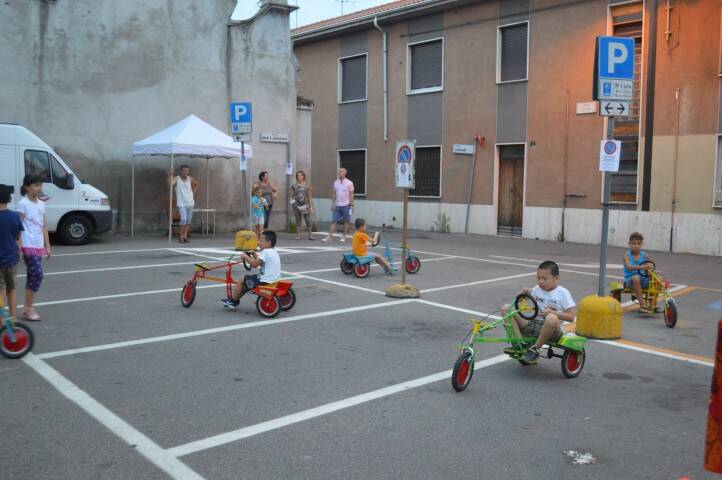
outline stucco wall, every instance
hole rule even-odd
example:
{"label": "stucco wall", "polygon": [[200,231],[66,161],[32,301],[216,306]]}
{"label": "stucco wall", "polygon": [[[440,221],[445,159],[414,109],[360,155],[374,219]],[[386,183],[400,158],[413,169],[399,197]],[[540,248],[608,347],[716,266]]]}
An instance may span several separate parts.
{"label": "stucco wall", "polygon": [[[78,174],[110,196],[112,208],[119,211],[117,228],[128,231],[130,211],[130,167],[132,143],[174,123],[193,113],[222,131],[229,131],[228,101],[253,101],[254,132],[266,131],[295,133],[296,113],[296,65],[291,46],[287,10],[273,9],[250,24],[227,27],[235,0],[214,0],[200,3],[192,0],[100,2],[90,0],[47,2],[36,0],[10,0],[0,3],[0,64],[7,66],[0,91],[0,122],[19,123],[31,129],[57,150]],[[167,197],[165,181],[169,161],[163,157],[138,158],[136,231],[163,230]],[[210,159],[209,204],[218,210],[218,228],[225,231],[240,225],[242,205],[238,159]],[[274,182],[284,185],[285,148],[276,144],[261,144],[254,133],[255,158],[251,164],[250,177],[261,170],[268,170]],[[188,163],[201,183],[196,202],[205,207],[206,191],[205,159],[178,158],[177,162]],[[278,225],[286,224],[284,217],[277,215]]]}

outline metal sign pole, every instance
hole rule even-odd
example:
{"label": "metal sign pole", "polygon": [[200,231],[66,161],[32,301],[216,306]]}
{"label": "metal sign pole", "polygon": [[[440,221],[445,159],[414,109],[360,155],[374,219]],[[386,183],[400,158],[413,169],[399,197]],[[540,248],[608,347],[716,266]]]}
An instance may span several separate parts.
{"label": "metal sign pole", "polygon": [[[605,295],[605,286],[606,264],[608,236],[609,212],[610,193],[612,180],[612,176],[611,172],[604,172],[603,202],[602,204],[603,208],[601,237],[600,248],[600,267],[599,272],[598,295],[601,297]],[[606,139],[613,140],[614,117],[608,117]]]}
{"label": "metal sign pole", "polygon": [[406,266],[407,252],[408,230],[407,218],[408,208],[408,193],[409,191],[406,187],[403,191],[403,217],[402,240],[402,247],[401,270],[402,274],[401,279],[401,285],[406,285]]}
{"label": "metal sign pole", "polygon": [[[250,224],[248,216],[248,212],[250,200],[247,195],[247,191],[246,168],[242,172],[242,201],[243,209],[242,216],[244,224],[243,229],[250,229]],[[245,148],[245,142],[241,141],[241,160],[242,164],[246,165]]]}

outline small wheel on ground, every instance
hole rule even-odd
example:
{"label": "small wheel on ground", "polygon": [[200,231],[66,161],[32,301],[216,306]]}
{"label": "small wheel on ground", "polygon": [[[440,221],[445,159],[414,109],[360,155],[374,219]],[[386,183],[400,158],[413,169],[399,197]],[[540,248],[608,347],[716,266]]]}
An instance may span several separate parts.
{"label": "small wheel on ground", "polygon": [[473,354],[469,351],[464,351],[457,359],[453,368],[451,382],[452,380],[452,385],[455,391],[460,392],[465,390],[469,384],[473,375],[474,369],[474,361]]}
{"label": "small wheel on ground", "polygon": [[561,360],[561,368],[564,375],[569,378],[576,378],[581,372],[585,363],[585,349],[580,352],[572,350],[565,350]]}
{"label": "small wheel on ground", "polygon": [[13,333],[15,341],[12,341],[8,330],[4,325],[0,330],[0,354],[9,359],[18,359],[24,356],[31,351],[34,343],[34,336],[32,330],[27,326],[19,322],[15,322],[13,329]]}
{"label": "small wheel on ground", "polygon": [[296,301],[296,294],[291,286],[285,295],[279,297],[281,305],[281,310],[286,311],[290,310],[295,305]]}
{"label": "small wheel on ground", "polygon": [[538,305],[531,295],[525,293],[521,293],[515,298],[514,305],[515,310],[519,310],[518,315],[527,320],[530,320],[536,318],[539,312],[539,308]]}
{"label": "small wheel on ground", "polygon": [[358,278],[363,278],[368,276],[370,271],[370,264],[364,264],[358,263],[354,265],[354,271],[353,269],[354,275]]}
{"label": "small wheel on ground", "polygon": [[413,255],[408,257],[405,263],[406,272],[410,274],[414,274],[419,271],[421,267],[421,263],[419,258]]}
{"label": "small wheel on ground", "polygon": [[258,312],[262,317],[267,318],[274,318],[280,313],[281,309],[281,302],[277,296],[273,296],[268,298],[262,296],[258,296],[256,303],[256,307]]}
{"label": "small wheel on ground", "polygon": [[676,304],[673,299],[668,299],[665,303],[664,315],[665,325],[670,328],[674,328],[676,326],[678,314]]}
{"label": "small wheel on ground", "polygon": [[354,265],[349,262],[344,258],[343,257],[340,264],[340,268],[343,273],[349,275],[353,273],[354,269]]}
{"label": "small wheel on ground", "polygon": [[196,295],[196,282],[188,281],[183,287],[181,293],[181,303],[183,307],[187,308],[191,306],[194,302]]}
{"label": "small wheel on ground", "polygon": [[90,220],[83,215],[73,214],[62,220],[58,230],[62,242],[68,245],[81,245],[87,242],[93,232],[93,228]]}

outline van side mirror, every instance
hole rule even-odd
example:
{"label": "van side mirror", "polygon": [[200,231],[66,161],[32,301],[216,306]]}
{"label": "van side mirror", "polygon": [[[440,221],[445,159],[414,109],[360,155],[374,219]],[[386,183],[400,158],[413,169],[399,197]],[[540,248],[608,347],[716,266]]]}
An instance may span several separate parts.
{"label": "van side mirror", "polygon": [[74,189],[74,175],[72,174],[68,174],[65,181],[64,188],[70,190]]}

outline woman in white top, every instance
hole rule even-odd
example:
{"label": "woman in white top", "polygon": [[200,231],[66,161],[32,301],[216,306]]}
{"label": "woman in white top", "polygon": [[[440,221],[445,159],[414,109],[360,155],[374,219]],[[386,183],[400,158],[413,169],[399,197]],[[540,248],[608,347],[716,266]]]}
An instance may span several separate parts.
{"label": "woman in white top", "polygon": [[197,181],[193,178],[189,176],[190,172],[190,168],[186,165],[180,166],[180,175],[171,179],[171,186],[175,186],[175,193],[177,205],[180,215],[180,220],[179,243],[189,243],[188,236],[194,208],[195,204],[194,199],[194,194],[198,187]]}
{"label": "woman in white top", "polygon": [[51,254],[48,232],[45,219],[45,203],[39,197],[43,183],[43,177],[35,175],[26,175],[24,178],[21,193],[23,197],[18,203],[17,207],[24,229],[21,236],[21,252],[26,268],[26,283],[23,316],[26,320],[35,321],[42,320],[33,307],[36,295],[39,290],[43,278],[42,263],[42,256],[46,254],[49,259]]}

